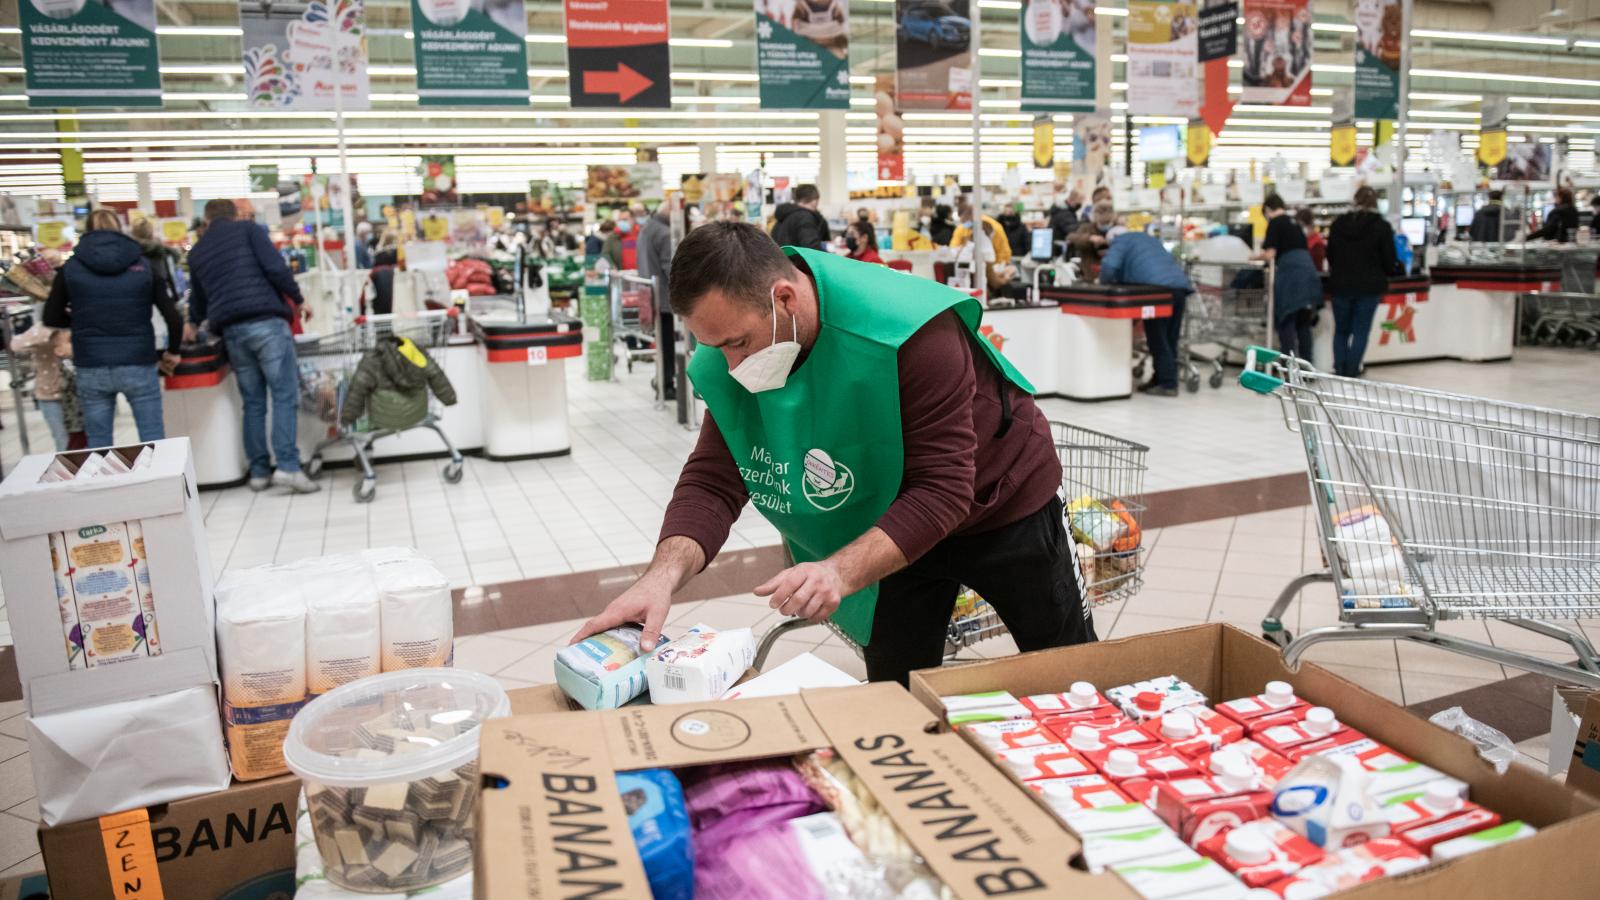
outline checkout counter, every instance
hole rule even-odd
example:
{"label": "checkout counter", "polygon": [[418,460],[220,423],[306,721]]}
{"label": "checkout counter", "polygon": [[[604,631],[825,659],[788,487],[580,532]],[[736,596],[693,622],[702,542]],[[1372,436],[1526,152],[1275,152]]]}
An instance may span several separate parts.
{"label": "checkout counter", "polygon": [[525,459],[567,454],[571,448],[564,360],[581,356],[583,352],[583,325],[580,320],[557,313],[549,316],[519,315],[512,311],[469,315],[469,331],[476,340],[482,373],[480,391],[484,454],[491,460]]}
{"label": "checkout counter", "polygon": [[[1548,267],[1513,264],[1445,264],[1434,267],[1426,276],[1392,276],[1372,326],[1365,357],[1366,365],[1440,359],[1486,362],[1511,358],[1516,331],[1517,296],[1552,281],[1559,283],[1559,271]],[[1331,310],[1324,310],[1315,329],[1315,366],[1330,372],[1332,368],[1331,350],[1333,327]]]}
{"label": "checkout counter", "polygon": [[162,378],[162,408],[165,434],[172,437],[187,436],[190,441],[197,484],[202,489],[225,488],[245,483],[249,474],[242,436],[242,402],[222,341],[211,343],[186,345],[180,349],[180,361],[173,374]]}
{"label": "checkout counter", "polygon": [[1040,287],[1037,305],[991,307],[985,313],[983,331],[1034,386],[1038,395],[1084,401],[1125,399],[1133,393],[1131,358],[1133,321],[1171,316],[1172,291],[1153,285],[1072,284]]}

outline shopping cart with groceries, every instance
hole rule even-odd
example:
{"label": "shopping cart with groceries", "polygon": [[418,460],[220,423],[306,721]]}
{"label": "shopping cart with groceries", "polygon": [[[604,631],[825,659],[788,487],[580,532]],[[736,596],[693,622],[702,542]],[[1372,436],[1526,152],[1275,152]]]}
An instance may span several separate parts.
{"label": "shopping cart with groceries", "polygon": [[[1296,577],[1282,592],[1263,622],[1263,636],[1279,644],[1292,667],[1311,646],[1332,640],[1405,639],[1544,675],[1565,683],[1600,689],[1600,660],[1581,628],[1551,622],[1600,616],[1600,417],[1324,374],[1302,360],[1258,347],[1248,350],[1241,386],[1279,398],[1289,430],[1299,434],[1306,453],[1312,502],[1327,569]],[[1438,629],[1440,621],[1491,618],[1564,643],[1577,661],[1568,664],[1468,639]],[[1285,610],[1307,584],[1330,581],[1334,583],[1340,623],[1292,635],[1281,623]]]}
{"label": "shopping cart with groceries", "polygon": [[657,370],[653,385],[657,409],[663,408],[665,404],[662,386],[664,382],[660,369],[663,361],[658,358],[658,329],[657,302],[661,295],[660,286],[656,278],[642,276],[631,272],[612,272],[610,276],[611,324],[617,354],[625,363],[627,370],[630,374],[636,361],[649,360],[656,364]]}
{"label": "shopping cart with groceries", "polygon": [[1250,346],[1272,344],[1271,313],[1272,267],[1258,263],[1212,262],[1192,260],[1185,267],[1195,291],[1187,300],[1180,351],[1184,373],[1195,372],[1192,390],[1198,388],[1198,362],[1210,367],[1208,382],[1212,388],[1220,388],[1224,379],[1224,362],[1241,358]]}
{"label": "shopping cart with groceries", "polygon": [[[1093,609],[1128,598],[1140,589],[1145,555],[1140,524],[1145,511],[1144,486],[1148,448],[1143,445],[1062,422],[1049,423],[1062,467],[1062,485],[1059,492],[1077,553],[1080,597]],[[1007,633],[1007,628],[993,607],[970,588],[962,587],[946,631],[945,659],[952,659],[967,647]],[[788,618],[772,627],[760,638],[753,667],[761,670],[776,641],[788,633],[810,625],[806,619]],[[824,625],[860,656],[863,648],[830,620]]]}
{"label": "shopping cart with groceries", "polygon": [[375,424],[364,415],[348,426],[342,416],[352,382],[366,353],[389,338],[404,338],[425,354],[443,349],[456,329],[459,311],[453,308],[397,314],[360,316],[328,335],[298,345],[301,409],[326,424],[326,436],[317,443],[306,465],[307,476],[316,479],[323,473],[325,451],[347,444],[363,475],[352,487],[357,502],[370,502],[376,494],[377,476],[372,464],[372,445],[379,439],[416,429],[428,429],[437,435],[449,457],[442,473],[446,482],[454,484],[462,481],[464,458],[440,426],[441,405],[433,391],[424,386],[426,410],[406,424],[395,426]]}

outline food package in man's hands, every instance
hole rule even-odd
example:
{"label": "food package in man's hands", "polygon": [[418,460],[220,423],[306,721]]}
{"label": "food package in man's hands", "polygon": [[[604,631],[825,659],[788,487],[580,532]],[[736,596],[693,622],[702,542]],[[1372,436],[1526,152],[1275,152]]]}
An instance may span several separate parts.
{"label": "food package in man's hands", "polygon": [[699,624],[678,640],[658,647],[649,657],[645,669],[652,703],[663,704],[708,701],[718,699],[732,687],[753,662],[756,643],[749,627],[720,631]]}
{"label": "food package in man's hands", "polygon": [[1093,497],[1084,495],[1069,503],[1066,512],[1068,524],[1075,540],[1089,545],[1097,551],[1112,550],[1117,541],[1128,537],[1129,529],[1121,516]]}
{"label": "food package in man's hands", "polygon": [[448,579],[429,561],[406,548],[379,548],[363,553],[379,596],[381,627],[381,667],[384,672],[415,667],[447,667],[453,664],[453,608]]}
{"label": "food package in man's hands", "polygon": [[637,851],[644,866],[654,900],[692,900],[694,892],[694,850],[691,824],[682,788],[676,776],[663,768],[617,773],[616,777]]}
{"label": "food package in man's hands", "polygon": [[647,690],[646,661],[639,648],[643,627],[636,625],[624,625],[592,636],[558,651],[554,665],[556,682],[568,696],[587,709],[619,708]]}

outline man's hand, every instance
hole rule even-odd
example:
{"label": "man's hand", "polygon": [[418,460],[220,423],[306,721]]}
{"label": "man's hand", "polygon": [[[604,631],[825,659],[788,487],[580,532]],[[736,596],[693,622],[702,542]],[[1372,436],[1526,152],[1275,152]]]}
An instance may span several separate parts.
{"label": "man's hand", "polygon": [[837,609],[847,592],[840,574],[829,561],[802,563],[782,571],[778,575],[754,589],[756,596],[770,597],[769,606],[785,615],[805,619],[812,624],[820,624]]}
{"label": "man's hand", "polygon": [[306,303],[301,303],[298,308],[298,312],[300,317],[303,322],[309,322],[313,317],[313,309]]}
{"label": "man's hand", "polygon": [[172,375],[181,361],[181,357],[177,354],[165,351],[157,365],[158,371],[161,375],[168,376]]}
{"label": "man's hand", "polygon": [[1102,235],[1097,234],[1090,236],[1091,244],[1097,247],[1103,247],[1108,246],[1108,240]]}
{"label": "man's hand", "polygon": [[185,323],[183,330],[183,342],[187,344],[192,344],[197,341],[198,333],[197,326],[193,323]]}
{"label": "man's hand", "polygon": [[643,623],[640,650],[644,652],[653,651],[659,641],[671,602],[672,589],[666,584],[650,577],[642,579],[618,596],[601,612],[585,622],[569,643],[576,643],[588,637],[622,625],[633,623]]}

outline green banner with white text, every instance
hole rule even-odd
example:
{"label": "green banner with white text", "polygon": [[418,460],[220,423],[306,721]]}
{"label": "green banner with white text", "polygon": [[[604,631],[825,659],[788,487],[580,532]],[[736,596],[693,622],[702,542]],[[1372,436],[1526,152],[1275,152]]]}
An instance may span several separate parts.
{"label": "green banner with white text", "polygon": [[1364,0],[1355,5],[1354,19],[1356,28],[1354,84],[1355,116],[1365,119],[1391,120],[1399,118],[1400,66],[1403,9],[1400,0]]}
{"label": "green banner with white text", "polygon": [[526,42],[526,14],[523,0],[411,0],[414,57],[417,70],[417,89],[419,105],[488,105],[527,106],[529,94]]}
{"label": "green banner with white text", "polygon": [[113,4],[97,0],[18,0],[27,102],[30,108],[91,107],[160,107],[162,102],[154,0],[120,0]]}
{"label": "green banner with white text", "polygon": [[849,71],[849,0],[755,0],[758,69],[760,80],[760,106],[764,109],[848,109],[850,94]]}
{"label": "green banner with white text", "polygon": [[1095,16],[1093,0],[1032,0],[1024,6],[1021,39],[1021,109],[1025,111],[1056,111],[1089,112],[1095,109]]}

